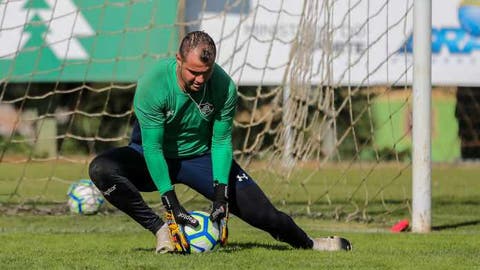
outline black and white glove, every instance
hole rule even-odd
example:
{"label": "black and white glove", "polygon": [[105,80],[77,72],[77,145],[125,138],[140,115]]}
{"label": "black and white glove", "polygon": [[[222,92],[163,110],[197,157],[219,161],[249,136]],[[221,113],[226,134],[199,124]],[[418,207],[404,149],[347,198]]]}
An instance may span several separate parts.
{"label": "black and white glove", "polygon": [[219,222],[224,218],[228,217],[228,202],[227,204],[228,194],[227,196],[228,190],[227,185],[223,184],[215,184],[214,189],[214,197],[212,207],[212,211],[210,215],[210,220],[213,222]]}
{"label": "black and white glove", "polygon": [[223,184],[215,184],[214,189],[214,198],[212,206],[212,211],[210,215],[210,220],[213,222],[218,222],[220,231],[220,238],[219,238],[221,246],[226,246],[228,237],[228,228],[227,226],[229,213],[228,204],[228,190],[227,185]]}
{"label": "black and white glove", "polygon": [[162,202],[165,207],[167,211],[172,212],[174,218],[176,223],[193,227],[197,227],[199,224],[198,220],[197,220],[188,213],[180,204],[177,198],[176,194],[174,190],[171,190],[166,192],[161,196]]}

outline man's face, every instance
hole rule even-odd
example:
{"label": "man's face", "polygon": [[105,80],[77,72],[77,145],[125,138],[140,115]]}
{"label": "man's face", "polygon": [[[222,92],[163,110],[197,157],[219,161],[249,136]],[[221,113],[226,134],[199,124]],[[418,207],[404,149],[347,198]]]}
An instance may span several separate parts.
{"label": "man's face", "polygon": [[177,66],[177,76],[178,82],[180,87],[187,91],[198,91],[202,88],[204,84],[212,75],[214,62],[210,63],[203,63],[200,59],[199,52],[200,54],[200,49],[198,48],[190,51],[183,60],[179,53],[176,54]]}

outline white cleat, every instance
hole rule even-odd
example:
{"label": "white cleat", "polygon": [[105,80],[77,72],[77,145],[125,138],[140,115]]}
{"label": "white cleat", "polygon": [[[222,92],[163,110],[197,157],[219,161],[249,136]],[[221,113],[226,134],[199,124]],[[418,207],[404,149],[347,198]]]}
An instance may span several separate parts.
{"label": "white cleat", "polygon": [[171,252],[175,251],[174,250],[174,245],[171,240],[170,238],[170,234],[169,229],[166,223],[155,233],[157,239],[156,248],[155,252],[158,253],[163,254]]}
{"label": "white cleat", "polygon": [[313,247],[312,248],[313,250],[322,251],[339,251],[343,250],[348,251],[352,250],[352,246],[350,242],[346,239],[341,237],[335,236],[328,236],[330,237],[316,238],[312,239],[313,243]]}

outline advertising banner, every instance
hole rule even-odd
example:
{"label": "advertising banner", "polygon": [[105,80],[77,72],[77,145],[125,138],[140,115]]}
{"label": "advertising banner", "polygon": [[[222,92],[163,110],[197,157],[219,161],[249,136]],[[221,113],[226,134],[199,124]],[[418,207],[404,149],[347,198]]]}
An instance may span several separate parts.
{"label": "advertising banner", "polygon": [[[187,5],[188,20],[201,20],[199,28],[211,34],[219,45],[219,62],[234,78],[241,85],[278,85],[284,81],[287,67],[301,63],[294,57],[306,57],[302,53],[311,57],[308,78],[314,84],[345,85],[412,85],[413,9],[414,1],[392,1],[380,0],[358,1],[308,1],[309,6],[304,9],[305,0],[248,0],[229,7],[229,1],[208,1],[206,5]],[[480,86],[480,1],[442,0],[432,0],[432,65],[433,85],[447,85]],[[292,49],[295,40],[303,40],[302,47]]]}
{"label": "advertising banner", "polygon": [[134,1],[122,0],[108,1],[86,0],[16,0],[14,1],[0,1],[0,80],[17,82],[28,81],[50,82],[61,81],[120,81],[127,82],[134,81],[159,58],[175,52],[178,42],[177,30],[174,26],[177,10],[177,1]]}

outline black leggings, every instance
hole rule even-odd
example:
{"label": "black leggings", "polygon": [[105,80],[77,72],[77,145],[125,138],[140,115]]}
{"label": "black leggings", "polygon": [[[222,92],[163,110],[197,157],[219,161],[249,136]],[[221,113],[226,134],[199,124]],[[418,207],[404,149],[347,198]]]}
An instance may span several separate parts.
{"label": "black leggings", "polygon": [[[164,224],[159,217],[145,202],[141,196],[140,192],[158,191],[149,174],[143,155],[130,147],[123,147],[110,150],[97,156],[90,164],[89,173],[92,180],[110,203],[128,215],[145,228],[154,233]],[[313,243],[306,233],[294,223],[291,217],[275,208],[259,187],[251,178],[237,163],[233,160],[229,180],[229,196],[228,200],[231,213],[253,226],[269,233],[276,239],[287,243],[296,248],[311,248]],[[167,159],[170,177],[174,183],[180,183],[185,184],[212,201],[213,194],[213,182],[210,153],[199,157],[187,159]]]}

